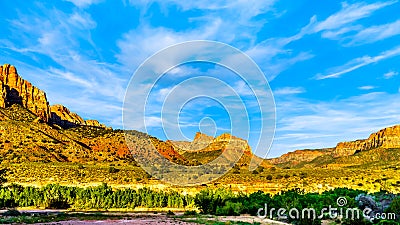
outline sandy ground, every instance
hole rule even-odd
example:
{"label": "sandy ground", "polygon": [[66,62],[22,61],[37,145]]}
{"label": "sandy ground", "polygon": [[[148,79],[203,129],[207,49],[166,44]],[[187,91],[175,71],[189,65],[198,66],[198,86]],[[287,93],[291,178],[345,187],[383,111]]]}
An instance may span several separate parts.
{"label": "sandy ground", "polygon": [[[199,223],[189,222],[179,219],[170,218],[164,215],[157,215],[155,216],[150,216],[138,217],[127,220],[128,219],[110,220],[103,220],[85,221],[81,221],[73,220],[56,222],[42,223],[37,223],[40,225],[101,225],[109,225],[113,224],[130,225],[176,225],[174,224],[183,225],[199,225]],[[235,221],[247,222],[252,223],[257,222],[263,225],[291,225],[289,224],[275,221],[266,219],[261,219],[249,216],[228,216],[224,217],[212,217],[208,220],[214,220],[222,222]]]}
{"label": "sandy ground", "polygon": [[[41,225],[98,225],[109,225],[113,224],[130,225],[177,225],[175,224],[182,225],[199,225],[198,223],[188,222],[163,216],[154,216],[156,217],[136,218],[129,220],[107,220],[85,221],[64,221],[48,223],[38,223]],[[236,217],[222,217],[217,220],[223,222],[231,221],[235,221],[250,222],[250,223],[257,222],[264,225],[288,225],[288,224],[280,222],[269,220],[262,220],[254,219],[254,217],[250,218]]]}
{"label": "sandy ground", "polygon": [[182,225],[199,225],[196,223],[191,223],[160,216],[156,216],[158,217],[135,218],[131,220],[107,220],[85,221],[64,221],[48,223],[38,223],[41,225],[73,225],[77,224],[78,225],[109,225],[113,224],[130,225],[173,225],[177,224]]}
{"label": "sandy ground", "polygon": [[[189,222],[188,220],[192,221],[196,218],[177,218],[169,217],[164,214],[136,213],[125,213],[107,212],[101,214],[105,215],[109,214],[112,215],[123,215],[125,219],[116,219],[94,220],[71,220],[55,222],[39,223],[36,224],[43,225],[71,225],[75,224],[82,225],[109,225],[113,224],[130,225],[176,225],[174,224],[183,225],[199,225],[199,223]],[[256,217],[248,215],[242,215],[240,216],[205,216],[201,218],[204,220],[225,222],[232,221],[238,221],[252,223],[257,222],[263,225],[291,225],[286,223],[275,221],[267,219],[263,219]],[[18,211],[28,213],[47,214],[58,214],[62,212],[67,212],[64,210],[35,210],[28,209]],[[175,213],[178,217],[183,215],[183,213]]]}

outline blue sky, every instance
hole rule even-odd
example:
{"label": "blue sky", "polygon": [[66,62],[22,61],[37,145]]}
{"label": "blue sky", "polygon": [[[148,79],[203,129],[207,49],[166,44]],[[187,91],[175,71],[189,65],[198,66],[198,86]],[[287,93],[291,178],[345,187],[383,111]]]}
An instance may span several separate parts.
{"label": "blue sky", "polygon": [[[269,156],[273,157],[295,149],[329,147],[333,146],[339,141],[365,138],[372,132],[384,127],[400,123],[400,83],[400,1],[295,1],[291,0],[187,1],[170,0],[156,1],[106,1],[96,0],[44,1],[17,1],[1,1],[0,63],[14,64],[22,76],[46,92],[51,104],[62,103],[85,118],[94,118],[112,127],[122,127],[122,106],[126,88],[133,73],[146,58],[165,47],[184,41],[203,39],[227,43],[247,53],[259,66],[268,80],[275,98],[276,110],[276,130],[275,137]],[[210,129],[209,133],[221,133],[230,128],[225,122],[226,113],[220,105],[211,102],[202,110],[195,104],[187,104],[182,112],[183,124],[194,124],[183,129],[184,136],[191,137],[199,130],[198,124],[207,114],[218,125],[216,130]],[[184,72],[203,73],[207,66],[188,65],[179,67]],[[148,129],[150,134],[164,138],[159,128],[159,120],[155,119],[154,126]],[[167,88],[172,82],[160,83],[159,90]],[[205,118],[204,123],[210,125],[213,121]],[[220,69],[221,75],[230,73],[226,70]],[[256,121],[258,117],[252,117],[251,122]]]}

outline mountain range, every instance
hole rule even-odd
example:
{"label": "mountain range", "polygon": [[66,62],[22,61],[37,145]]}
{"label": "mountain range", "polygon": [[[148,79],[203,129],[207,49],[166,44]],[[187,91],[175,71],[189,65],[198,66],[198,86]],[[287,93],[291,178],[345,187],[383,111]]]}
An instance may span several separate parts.
{"label": "mountain range", "polygon": [[[147,140],[151,141],[161,155],[174,162],[186,165],[197,165],[209,162],[221,155],[228,145],[245,153],[237,163],[241,166],[247,166],[253,156],[251,149],[246,140],[240,139],[227,133],[215,138],[198,132],[191,142],[186,141],[160,140],[147,134],[136,131],[129,131],[115,130],[100,123],[96,120],[86,120],[66,107],[60,104],[50,105],[45,92],[34,86],[29,82],[21,78],[14,66],[5,63],[0,69],[0,156],[4,162],[79,162],[83,163],[112,162],[117,161],[129,163],[135,163],[135,151],[141,151]],[[338,143],[335,147],[322,149],[313,149],[297,150],[273,159],[262,159],[261,166],[266,168],[275,167],[315,167],[344,166],[370,162],[378,162],[384,160],[397,160],[400,147],[400,125],[388,127],[370,135],[367,139]],[[126,144],[125,134],[133,135],[137,147],[129,150]]]}

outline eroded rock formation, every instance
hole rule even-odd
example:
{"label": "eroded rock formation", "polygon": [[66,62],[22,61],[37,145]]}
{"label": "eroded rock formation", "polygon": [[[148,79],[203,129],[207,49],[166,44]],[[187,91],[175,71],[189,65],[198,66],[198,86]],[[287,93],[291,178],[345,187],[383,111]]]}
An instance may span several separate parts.
{"label": "eroded rock formation", "polygon": [[15,67],[9,64],[5,64],[2,66],[0,66],[0,85],[1,89],[0,98],[0,107],[8,107],[14,104],[19,104],[26,108],[46,122],[49,122],[50,116],[50,109],[49,104],[47,100],[45,92],[35,87],[29,82],[23,79],[19,76]]}
{"label": "eroded rock formation", "polygon": [[44,122],[52,124],[56,124],[64,128],[68,128],[76,126],[89,126],[106,128],[107,127],[95,120],[85,120],[77,114],[69,111],[64,105],[56,105],[50,106],[47,100],[45,92],[37,88],[30,83],[19,76],[15,67],[9,64],[5,64],[0,67],[0,107],[4,108],[9,107],[14,104],[17,104],[22,106],[40,118]]}

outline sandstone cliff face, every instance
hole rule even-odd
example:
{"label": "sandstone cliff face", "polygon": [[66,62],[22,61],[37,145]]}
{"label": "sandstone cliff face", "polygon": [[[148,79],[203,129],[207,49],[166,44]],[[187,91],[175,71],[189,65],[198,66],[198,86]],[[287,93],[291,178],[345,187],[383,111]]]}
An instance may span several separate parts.
{"label": "sandstone cliff face", "polygon": [[56,104],[58,105],[55,105],[51,106],[51,117],[52,123],[56,124],[64,128],[68,128],[77,126],[81,125],[85,125],[85,121],[77,114],[69,111],[69,109],[62,105]]}
{"label": "sandstone cliff face", "polygon": [[79,126],[90,126],[97,127],[106,128],[106,126],[102,124],[101,124],[96,120],[85,120],[77,114],[73,112],[72,112],[66,107],[62,105],[57,104],[50,107],[51,111],[51,122],[60,126],[64,128],[69,128]]}
{"label": "sandstone cliff face", "polygon": [[0,66],[0,89],[1,87],[0,96],[0,107],[8,107],[14,104],[19,104],[26,108],[33,113],[42,119],[43,121],[48,122],[50,118],[50,108],[45,93],[39,89],[33,86],[30,82],[26,81],[19,76],[15,67],[9,64],[5,64],[2,66]]}
{"label": "sandstone cliff face", "polygon": [[370,135],[368,139],[352,141],[350,142],[342,142],[338,143],[333,154],[334,157],[336,157],[352,155],[359,151],[363,151],[372,149],[380,147],[387,148],[400,148],[400,124],[395,126],[386,128],[379,131]]}
{"label": "sandstone cliff face", "polygon": [[[6,98],[6,91],[5,87],[6,88],[3,82],[1,76],[0,79],[0,107],[5,108]],[[0,72],[0,76],[2,75]]]}

